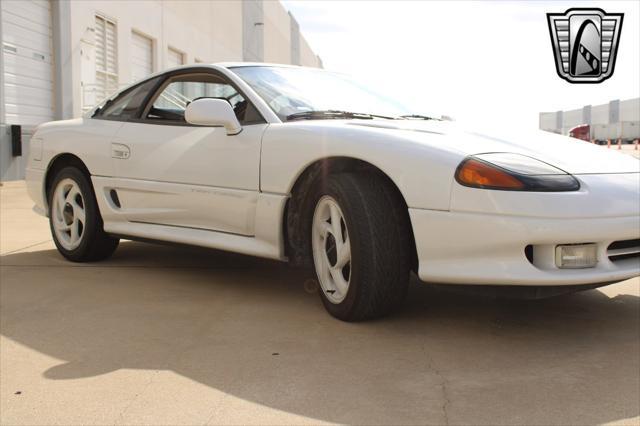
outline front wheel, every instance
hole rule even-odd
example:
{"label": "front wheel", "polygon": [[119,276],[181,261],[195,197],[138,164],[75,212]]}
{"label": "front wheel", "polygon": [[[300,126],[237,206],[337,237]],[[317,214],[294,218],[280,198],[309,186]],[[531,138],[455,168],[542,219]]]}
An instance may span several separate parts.
{"label": "front wheel", "polygon": [[66,167],[58,172],[55,177],[49,193],[49,215],[51,232],[57,248],[64,257],[72,261],[79,262],[102,260],[110,256],[118,246],[119,240],[106,234],[103,229],[103,223],[90,182],[82,172],[74,167]]}
{"label": "front wheel", "polygon": [[411,251],[406,207],[395,190],[385,179],[375,174],[365,173],[341,173],[329,177],[327,184],[315,198],[316,202],[311,223],[311,245],[314,264],[319,283],[322,302],[331,315],[345,321],[357,321],[384,316],[398,307],[406,296],[409,279]]}

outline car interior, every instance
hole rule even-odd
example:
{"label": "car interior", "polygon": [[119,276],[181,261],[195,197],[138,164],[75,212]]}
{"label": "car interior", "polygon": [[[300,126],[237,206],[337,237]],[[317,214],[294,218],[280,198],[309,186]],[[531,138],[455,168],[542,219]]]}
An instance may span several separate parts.
{"label": "car interior", "polygon": [[195,100],[206,98],[221,99],[227,101],[232,107],[239,121],[244,121],[248,103],[235,88],[218,77],[211,74],[188,74],[190,75],[179,76],[169,79],[158,92],[143,116],[148,119],[155,120],[185,122],[184,115],[187,106]]}
{"label": "car interior", "polygon": [[[264,120],[252,104],[245,99],[235,88],[220,77],[209,73],[196,73],[176,76],[165,81],[156,92],[143,112],[142,117],[150,122],[172,124],[186,124],[185,117],[185,110],[190,103],[196,100],[205,98],[220,99],[224,100],[231,105],[238,120],[242,124],[264,123]],[[133,118],[150,91],[157,83],[158,79],[152,79],[136,87],[105,103],[103,107],[97,110],[93,117],[113,119],[126,119]]]}

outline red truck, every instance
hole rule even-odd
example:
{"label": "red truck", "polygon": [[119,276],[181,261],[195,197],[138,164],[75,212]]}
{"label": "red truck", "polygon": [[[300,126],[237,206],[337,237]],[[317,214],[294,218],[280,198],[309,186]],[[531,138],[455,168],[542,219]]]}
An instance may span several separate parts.
{"label": "red truck", "polygon": [[572,137],[586,141],[590,141],[590,125],[588,124],[582,124],[572,128],[569,132],[569,136]]}

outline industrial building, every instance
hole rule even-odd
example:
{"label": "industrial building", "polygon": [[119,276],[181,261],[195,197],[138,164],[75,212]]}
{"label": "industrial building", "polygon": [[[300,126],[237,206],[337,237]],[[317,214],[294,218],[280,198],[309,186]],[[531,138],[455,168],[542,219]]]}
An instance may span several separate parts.
{"label": "industrial building", "polygon": [[302,35],[298,23],[278,0],[153,0],[131,1],[110,0],[80,1],[56,0],[2,0],[0,8],[0,107],[0,181],[23,178],[29,137],[37,125],[52,120],[79,117],[105,97],[121,88],[154,72],[184,64],[236,61],[269,62],[321,67],[322,63]]}
{"label": "industrial building", "polygon": [[550,112],[543,112],[539,114],[539,128],[548,131],[560,134],[567,135],[578,126],[586,126],[588,133],[586,139],[600,143],[605,143],[609,140],[615,142],[620,139],[623,143],[629,143],[640,138],[640,98],[624,100],[613,100],[608,103],[594,106],[588,105],[573,110]]}

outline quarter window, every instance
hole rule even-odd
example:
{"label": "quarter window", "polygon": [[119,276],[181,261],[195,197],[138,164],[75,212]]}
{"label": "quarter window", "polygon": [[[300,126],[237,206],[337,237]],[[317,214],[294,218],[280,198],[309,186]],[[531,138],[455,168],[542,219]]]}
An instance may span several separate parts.
{"label": "quarter window", "polygon": [[94,116],[111,119],[122,120],[126,120],[136,117],[139,110],[148,96],[150,91],[156,86],[159,81],[160,77],[156,77],[140,84],[126,91],[111,101],[107,101],[103,107],[97,111]]}

